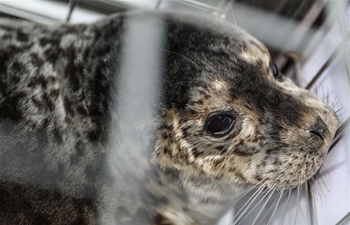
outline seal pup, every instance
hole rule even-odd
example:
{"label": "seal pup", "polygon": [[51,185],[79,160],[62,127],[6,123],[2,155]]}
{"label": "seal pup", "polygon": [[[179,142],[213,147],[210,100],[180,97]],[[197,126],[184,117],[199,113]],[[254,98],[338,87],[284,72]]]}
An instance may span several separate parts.
{"label": "seal pup", "polygon": [[291,189],[306,181],[320,168],[338,126],[337,116],[331,108],[307,91],[298,87],[288,78],[282,75],[272,60],[266,47],[244,31],[211,17],[193,16],[181,13],[138,12],[114,15],[92,24],[66,25],[44,25],[14,20],[1,19],[0,24],[0,224],[159,224],[196,225],[214,224],[237,199],[250,188],[256,185],[269,189],[284,190]]}

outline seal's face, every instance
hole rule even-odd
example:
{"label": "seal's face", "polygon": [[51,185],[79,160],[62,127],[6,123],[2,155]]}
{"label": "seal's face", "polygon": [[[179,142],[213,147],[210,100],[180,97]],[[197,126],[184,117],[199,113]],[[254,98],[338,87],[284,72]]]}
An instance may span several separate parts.
{"label": "seal's face", "polygon": [[[260,183],[268,188],[287,189],[293,188],[307,180],[320,168],[338,126],[338,120],[333,110],[315,97],[308,91],[298,87],[288,78],[279,73],[266,48],[259,42],[241,30],[236,30],[230,35],[208,33],[192,28],[178,34],[185,43],[170,39],[168,61],[169,67],[165,103],[169,102],[167,106],[168,110],[164,112],[160,135],[155,156],[161,168],[171,168],[180,172],[185,188],[189,185],[194,187],[204,180],[218,186],[236,188],[241,185]],[[201,44],[201,35],[205,36],[206,44]]]}

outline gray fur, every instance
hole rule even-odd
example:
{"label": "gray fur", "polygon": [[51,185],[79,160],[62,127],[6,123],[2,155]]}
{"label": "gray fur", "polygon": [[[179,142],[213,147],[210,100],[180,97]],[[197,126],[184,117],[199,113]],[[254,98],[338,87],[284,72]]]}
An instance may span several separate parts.
{"label": "gray fur", "polygon": [[[290,189],[309,179],[320,167],[338,125],[337,119],[332,109],[318,100],[307,91],[298,88],[286,77],[274,81],[270,68],[271,61],[267,48],[244,31],[212,18],[196,17],[184,14],[147,12],[115,15],[92,24],[69,25],[61,24],[49,26],[14,20],[0,19],[0,224],[176,224],[180,225],[214,224],[234,201],[251,186],[261,181],[267,188]],[[234,130],[228,136],[218,139],[208,136],[203,127],[208,115],[219,110],[232,111],[235,116]],[[326,128],[324,141],[308,132],[320,118]],[[130,37],[129,33],[140,34],[140,38]]]}

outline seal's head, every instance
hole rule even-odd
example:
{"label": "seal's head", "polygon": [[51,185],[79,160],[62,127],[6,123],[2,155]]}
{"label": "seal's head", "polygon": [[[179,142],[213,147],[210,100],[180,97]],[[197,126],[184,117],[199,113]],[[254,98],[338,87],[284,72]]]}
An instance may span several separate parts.
{"label": "seal's head", "polygon": [[308,91],[298,87],[288,78],[282,75],[272,61],[269,53],[265,46],[242,30],[222,25],[204,27],[194,23],[169,23],[168,27],[171,32],[167,40],[167,73],[164,97],[164,107],[157,146],[154,158],[161,169],[165,171],[176,171],[179,182],[187,190],[199,193],[205,186],[205,193],[216,188],[220,189],[215,195],[227,188],[235,189],[247,185],[261,184],[268,188],[285,189],[293,188],[309,179],[320,168],[338,126],[338,119],[332,108],[319,100]]}

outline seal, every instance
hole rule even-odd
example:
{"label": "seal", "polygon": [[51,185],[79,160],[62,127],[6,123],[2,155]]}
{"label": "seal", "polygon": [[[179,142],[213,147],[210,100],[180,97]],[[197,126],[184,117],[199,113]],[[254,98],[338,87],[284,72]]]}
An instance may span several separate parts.
{"label": "seal", "polygon": [[15,20],[0,19],[0,224],[174,224],[181,225],[214,224],[239,197],[255,185],[272,190],[288,190],[297,187],[312,177],[320,168],[338,126],[338,118],[332,109],[308,91],[298,87],[288,78],[282,75],[272,60],[266,47],[243,30],[210,17],[194,16],[181,13],[139,12],[114,15],[92,24],[69,25],[65,24],[45,25]]}

